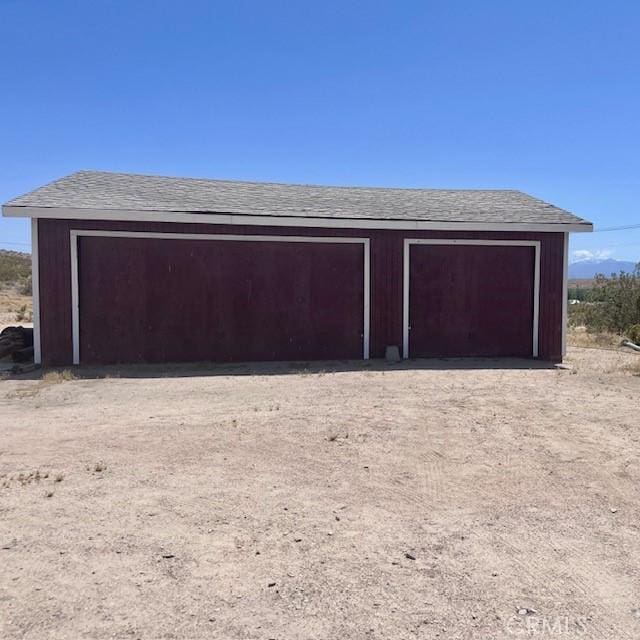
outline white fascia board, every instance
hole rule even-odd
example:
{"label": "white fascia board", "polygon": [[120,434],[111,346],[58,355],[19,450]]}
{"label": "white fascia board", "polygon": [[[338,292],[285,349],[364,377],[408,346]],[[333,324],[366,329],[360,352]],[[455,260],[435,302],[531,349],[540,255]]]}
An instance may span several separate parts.
{"label": "white fascia board", "polygon": [[192,223],[211,224],[332,228],[419,230],[521,232],[588,232],[593,230],[592,223],[517,223],[483,222],[446,222],[402,220],[324,218],[226,213],[215,214],[207,213],[193,213],[174,211],[157,211],[36,207],[3,205],[3,217],[25,217],[43,219],[59,219],[117,221]]}

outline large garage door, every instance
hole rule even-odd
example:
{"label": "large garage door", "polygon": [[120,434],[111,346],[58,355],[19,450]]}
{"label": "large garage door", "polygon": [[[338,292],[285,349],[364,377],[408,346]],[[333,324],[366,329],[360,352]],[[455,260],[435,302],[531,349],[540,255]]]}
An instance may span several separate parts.
{"label": "large garage door", "polygon": [[405,264],[409,280],[405,284],[405,344],[411,357],[515,356],[519,357],[537,355],[537,341],[534,337],[537,312],[536,307],[536,245],[476,244],[428,244],[424,241],[407,241]]}
{"label": "large garage door", "polygon": [[78,311],[75,325],[76,357],[82,363],[119,363],[199,361],[247,361],[363,358],[365,336],[365,245],[362,241],[318,239],[314,241],[245,240],[182,238],[164,234],[162,238],[131,234],[127,237],[77,236]]}

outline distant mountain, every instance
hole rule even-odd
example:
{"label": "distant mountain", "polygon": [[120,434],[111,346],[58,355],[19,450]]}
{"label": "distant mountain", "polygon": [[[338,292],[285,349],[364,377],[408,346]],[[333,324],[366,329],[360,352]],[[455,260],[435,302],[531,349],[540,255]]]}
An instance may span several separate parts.
{"label": "distant mountain", "polygon": [[603,274],[606,276],[613,274],[617,274],[621,271],[632,273],[635,269],[636,264],[634,262],[611,259],[595,259],[593,260],[583,260],[569,264],[568,274],[570,279],[592,279],[598,274]]}

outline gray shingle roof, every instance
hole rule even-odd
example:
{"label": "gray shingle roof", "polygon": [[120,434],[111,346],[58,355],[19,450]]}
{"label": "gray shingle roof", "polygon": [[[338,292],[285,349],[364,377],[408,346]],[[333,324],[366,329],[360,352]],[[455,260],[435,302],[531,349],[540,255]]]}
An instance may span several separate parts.
{"label": "gray shingle roof", "polygon": [[86,171],[79,171],[8,202],[6,206],[21,207],[70,208],[92,210],[126,210],[193,213],[215,213],[287,217],[441,222],[563,224],[589,223],[573,214],[519,191],[500,190],[414,189],[315,186],[178,178]]}

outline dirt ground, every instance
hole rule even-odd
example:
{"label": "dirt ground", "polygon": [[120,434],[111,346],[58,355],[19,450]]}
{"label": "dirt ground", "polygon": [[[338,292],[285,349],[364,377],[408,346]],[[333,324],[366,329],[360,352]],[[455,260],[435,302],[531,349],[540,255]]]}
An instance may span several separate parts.
{"label": "dirt ground", "polygon": [[640,355],[572,348],[568,358],[572,370],[558,370],[520,361],[438,361],[393,365],[380,363],[298,366],[100,370],[0,382],[0,638],[209,638],[240,639],[453,638],[486,640],[535,637],[628,640],[640,638]]}

